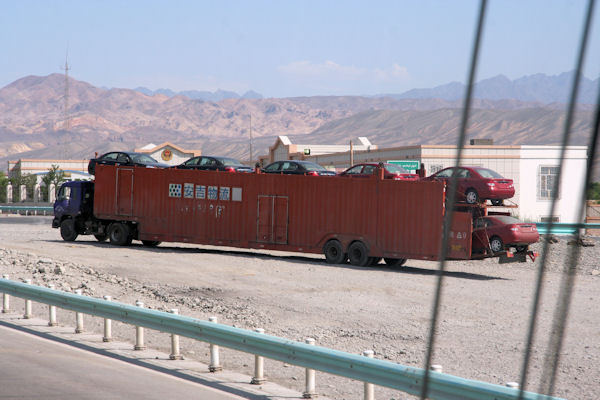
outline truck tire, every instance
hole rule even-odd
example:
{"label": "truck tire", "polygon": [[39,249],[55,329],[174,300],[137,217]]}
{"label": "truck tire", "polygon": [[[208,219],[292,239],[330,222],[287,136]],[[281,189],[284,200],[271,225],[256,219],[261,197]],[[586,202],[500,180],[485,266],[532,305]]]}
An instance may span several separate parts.
{"label": "truck tire", "polygon": [[407,260],[406,258],[384,258],[385,263],[390,267],[399,267],[405,264]]}
{"label": "truck tire", "polygon": [[155,247],[159,245],[162,242],[158,241],[142,240],[142,244],[147,247]]}
{"label": "truck tire", "polygon": [[122,223],[112,223],[109,227],[108,233],[109,237],[110,243],[114,245],[123,246],[127,245],[131,243],[130,237],[130,231],[127,225]]}
{"label": "truck tire", "polygon": [[60,229],[60,234],[64,241],[75,241],[78,236],[75,225],[75,221],[72,219],[65,219],[65,220],[61,222]]}
{"label": "truck tire", "polygon": [[333,239],[335,240],[330,240],[324,245],[323,252],[326,258],[326,262],[330,264],[340,264],[346,262],[347,256],[343,251],[341,243],[337,240]]}
{"label": "truck tire", "polygon": [[368,248],[363,242],[359,241],[354,241],[348,248],[348,257],[351,264],[357,266],[365,266],[369,264],[370,258],[368,254]]}

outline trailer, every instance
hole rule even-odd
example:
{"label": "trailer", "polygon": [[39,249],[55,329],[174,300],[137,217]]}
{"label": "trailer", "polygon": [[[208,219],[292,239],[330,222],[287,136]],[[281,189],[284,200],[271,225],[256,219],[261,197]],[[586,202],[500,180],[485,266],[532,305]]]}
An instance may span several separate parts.
{"label": "trailer", "polygon": [[[98,165],[94,182],[66,182],[61,188],[54,206],[55,214],[52,226],[59,229],[64,240],[73,241],[80,235],[92,234],[100,241],[108,240],[115,245],[128,245],[137,239],[147,246],[154,246],[162,242],[174,242],[323,254],[328,263],[342,263],[349,260],[352,265],[365,266],[383,259],[390,265],[402,265],[407,259],[438,260],[445,212],[446,190],[442,182],[383,180],[383,170],[367,179],[345,179],[340,177],[298,176],[259,173],[241,174],[225,172]],[[453,215],[448,244],[448,259],[472,259],[473,212],[456,210]]]}

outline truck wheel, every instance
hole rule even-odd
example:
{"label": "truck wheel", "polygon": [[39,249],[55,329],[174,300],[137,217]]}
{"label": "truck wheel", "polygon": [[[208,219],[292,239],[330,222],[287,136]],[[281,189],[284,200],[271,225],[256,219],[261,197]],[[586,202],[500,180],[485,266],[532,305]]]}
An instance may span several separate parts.
{"label": "truck wheel", "polygon": [[339,264],[344,263],[347,258],[347,256],[343,251],[341,243],[337,240],[330,240],[324,245],[323,252],[326,258],[326,262],[332,264]]}
{"label": "truck wheel", "polygon": [[124,224],[120,223],[112,223],[109,228],[108,232],[110,243],[114,245],[124,246],[131,242],[129,238],[130,238],[130,234],[128,226]]}
{"label": "truck wheel", "polygon": [[147,247],[155,247],[159,245],[162,242],[158,241],[142,240],[142,244]]}
{"label": "truck wheel", "polygon": [[108,237],[106,234],[94,234],[94,238],[95,237],[97,241],[102,242],[106,241]]}
{"label": "truck wheel", "polygon": [[406,258],[384,258],[385,264],[391,267],[399,267],[405,264],[407,260]]}
{"label": "truck wheel", "polygon": [[366,246],[363,242],[359,241],[355,241],[349,246],[348,250],[348,254],[349,260],[352,265],[361,266],[365,266],[369,264],[370,258],[368,254],[368,250]]}
{"label": "truck wheel", "polygon": [[67,219],[63,221],[62,222],[60,226],[60,234],[64,241],[75,241],[78,236],[78,234],[75,227],[75,223],[73,219]]}

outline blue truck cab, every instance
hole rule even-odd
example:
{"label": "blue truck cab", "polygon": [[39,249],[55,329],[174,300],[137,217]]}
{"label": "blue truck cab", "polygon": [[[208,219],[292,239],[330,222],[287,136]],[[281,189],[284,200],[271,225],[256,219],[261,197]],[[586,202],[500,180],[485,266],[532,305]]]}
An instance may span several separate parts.
{"label": "blue truck cab", "polygon": [[74,181],[64,183],[60,188],[54,206],[54,217],[52,224],[52,228],[60,228],[61,237],[66,241],[74,241],[79,234],[87,234],[91,232],[94,219],[93,214],[94,183],[89,181]]}

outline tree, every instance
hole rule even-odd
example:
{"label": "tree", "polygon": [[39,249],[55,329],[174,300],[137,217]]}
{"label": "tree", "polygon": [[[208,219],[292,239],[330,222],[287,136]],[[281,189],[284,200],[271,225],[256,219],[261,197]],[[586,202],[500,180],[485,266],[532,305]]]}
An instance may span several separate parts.
{"label": "tree", "polygon": [[33,196],[34,187],[37,182],[37,176],[28,174],[26,175],[22,175],[19,170],[17,173],[12,176],[9,180],[13,188],[13,201],[16,202],[23,201],[26,199],[21,199],[20,186],[25,185],[27,193],[27,198],[32,198]]}
{"label": "tree", "polygon": [[46,175],[43,176],[41,180],[44,184],[41,189],[42,198],[49,202],[49,189],[51,184],[55,184],[55,196],[61,183],[65,181],[65,175],[64,171],[60,170],[58,165],[53,164]]}
{"label": "tree", "polygon": [[600,182],[592,182],[588,188],[587,195],[587,200],[600,200]]}
{"label": "tree", "polygon": [[6,203],[7,201],[7,187],[9,183],[8,179],[3,171],[0,171],[0,203]]}

